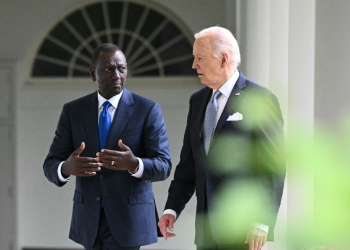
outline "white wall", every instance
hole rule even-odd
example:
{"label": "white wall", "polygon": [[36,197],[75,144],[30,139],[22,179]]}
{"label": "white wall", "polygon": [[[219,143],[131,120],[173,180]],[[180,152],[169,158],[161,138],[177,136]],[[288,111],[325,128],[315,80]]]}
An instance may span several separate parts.
{"label": "white wall", "polygon": [[348,118],[350,115],[350,100],[349,96],[350,90],[350,86],[349,82],[350,76],[349,64],[350,60],[350,35],[349,28],[350,18],[349,14],[350,8],[350,1],[346,0],[329,1],[325,0],[316,0],[316,39],[315,72],[315,119],[329,125],[335,125],[345,114]]}
{"label": "white wall", "polygon": [[16,98],[16,88],[14,88],[16,80],[16,68],[13,62],[2,62],[0,64],[0,160],[1,158],[0,165],[1,170],[0,179],[0,227],[0,249],[6,250],[15,248],[17,232],[16,229],[16,180],[15,169],[16,163],[15,159],[16,153],[16,143],[13,139],[16,135],[16,109],[17,105]]}

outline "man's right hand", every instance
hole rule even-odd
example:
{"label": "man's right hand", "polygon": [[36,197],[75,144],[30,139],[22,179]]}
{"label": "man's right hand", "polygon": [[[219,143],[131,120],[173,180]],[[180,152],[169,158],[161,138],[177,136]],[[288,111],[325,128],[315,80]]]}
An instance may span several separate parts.
{"label": "man's right hand", "polygon": [[86,177],[95,175],[96,171],[100,171],[101,169],[100,165],[101,166],[102,164],[98,162],[96,158],[86,157],[80,157],[80,155],[85,148],[85,144],[86,143],[82,142],[80,147],[73,152],[70,156],[62,165],[61,171],[62,175],[64,178],[68,178],[70,175]]}
{"label": "man's right hand", "polygon": [[168,237],[169,238],[177,236],[176,235],[167,231],[167,227],[170,231],[173,231],[173,225],[175,222],[175,216],[171,214],[164,214],[160,219],[158,223],[158,225],[162,234],[166,241]]}

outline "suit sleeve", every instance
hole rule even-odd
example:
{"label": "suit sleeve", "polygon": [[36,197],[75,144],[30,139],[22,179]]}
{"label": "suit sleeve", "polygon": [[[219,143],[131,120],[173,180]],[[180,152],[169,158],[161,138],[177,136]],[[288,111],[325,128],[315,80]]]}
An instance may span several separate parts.
{"label": "suit sleeve", "polygon": [[71,133],[71,129],[68,116],[67,106],[64,105],[57,127],[54,138],[43,166],[45,176],[46,176],[49,181],[60,187],[64,185],[65,183],[60,182],[57,171],[58,167],[61,162],[66,160],[74,150],[72,140]]}
{"label": "suit sleeve", "polygon": [[187,120],[187,124],[184,136],[182,149],[180,156],[180,161],[176,168],[174,176],[168,191],[168,198],[164,209],[170,209],[174,210],[177,214],[177,219],[181,213],[185,206],[194,194],[196,182],[195,165],[190,138],[191,129],[190,129],[192,109],[191,108],[191,99],[190,101],[190,108]]}
{"label": "suit sleeve", "polygon": [[280,206],[283,190],[286,170],[285,149],[284,142],[283,121],[281,112],[277,98],[271,93],[263,97],[263,105],[260,105],[260,111],[258,109],[255,130],[255,139],[256,141],[255,146],[257,169],[260,178],[259,179],[265,188],[266,201],[269,203],[267,207],[270,215],[266,218],[262,217],[259,221],[261,223],[274,226],[276,221],[278,211]]}
{"label": "suit sleeve", "polygon": [[146,157],[141,158],[144,164],[144,171],[142,176],[141,181],[150,182],[160,181],[164,180],[169,177],[171,170],[171,160],[168,140],[165,123],[162,114],[161,108],[159,104],[154,104],[151,108],[148,115],[146,119],[144,130],[143,129],[144,144],[143,146]]}

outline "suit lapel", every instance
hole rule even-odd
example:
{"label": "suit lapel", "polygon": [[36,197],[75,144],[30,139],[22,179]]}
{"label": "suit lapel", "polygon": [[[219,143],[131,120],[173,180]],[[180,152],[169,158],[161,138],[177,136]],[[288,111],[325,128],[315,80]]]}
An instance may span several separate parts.
{"label": "suit lapel", "polygon": [[87,145],[88,148],[91,148],[93,154],[99,151],[98,148],[98,103],[97,92],[93,93],[92,93],[85,104],[84,113],[84,123],[86,135],[88,141],[90,145]]}
{"label": "suit lapel", "polygon": [[242,73],[240,73],[240,75],[231,93],[223,111],[219,119],[214,133],[215,138],[222,128],[224,124],[230,115],[232,115],[234,111],[237,104],[244,94],[244,91],[242,90],[246,85],[246,79]]}
{"label": "suit lapel", "polygon": [[134,102],[131,92],[126,89],[124,89],[122,96],[120,100],[116,111],[114,117],[109,134],[106,146],[106,148],[111,149],[115,148],[115,146],[120,138],[121,134],[124,129],[134,110],[133,106]]}

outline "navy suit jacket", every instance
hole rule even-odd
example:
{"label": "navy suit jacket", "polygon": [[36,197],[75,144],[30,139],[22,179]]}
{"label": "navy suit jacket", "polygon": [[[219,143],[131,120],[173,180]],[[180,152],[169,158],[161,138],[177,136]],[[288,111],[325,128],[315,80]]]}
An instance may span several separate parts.
{"label": "navy suit jacket", "polygon": [[[144,164],[143,177],[139,179],[134,177],[127,171],[115,171],[103,168],[94,177],[76,177],[76,185],[73,200],[73,211],[69,236],[74,241],[87,247],[92,247],[97,233],[100,208],[100,199],[103,199],[105,213],[112,235],[121,246],[127,247],[147,245],[157,242],[157,227],[158,217],[151,182],[162,181],[169,176],[171,169],[171,162],[166,128],[160,106],[156,103],[124,89],[123,93],[118,105],[111,127],[106,148],[121,151],[117,143],[120,138],[132,151],[136,157],[141,158]],[[99,150],[98,133],[98,104],[97,91],[86,96],[68,103],[64,105],[53,141],[43,166],[45,175],[49,180],[58,186],[62,186],[66,183],[60,183],[57,172],[58,165],[69,157],[73,151],[79,147],[81,142],[85,142],[86,146],[80,157],[95,157]]]}
{"label": "navy suit jacket", "polygon": [[[212,234],[216,243],[220,245],[222,239],[225,244],[235,244],[237,239],[232,235],[233,242],[231,243],[221,237],[222,233],[214,224],[216,223],[211,215],[217,193],[223,185],[231,183],[235,185],[236,190],[232,190],[232,195],[240,189],[239,183],[243,181],[251,181],[261,187],[263,197],[269,204],[270,211],[269,216],[263,214],[251,215],[252,221],[248,221],[243,227],[251,226],[254,222],[269,225],[268,239],[273,240],[274,227],[282,195],[285,175],[285,168],[283,122],[279,104],[275,96],[267,89],[247,79],[241,72],[239,77],[233,89],[216,127],[209,151],[206,156],[202,139],[202,131],[206,107],[212,95],[212,89],[205,87],[193,94],[190,99],[190,106],[181,154],[180,161],[175,170],[174,179],[171,183],[169,190],[169,194],[165,209],[173,209],[179,215],[196,190],[197,200],[196,233],[195,242],[198,246],[203,244],[205,219],[202,215],[207,209],[209,225],[214,229]],[[243,114],[243,120],[237,121],[227,121],[228,117],[237,112]],[[230,216],[228,213],[223,216]]]}

